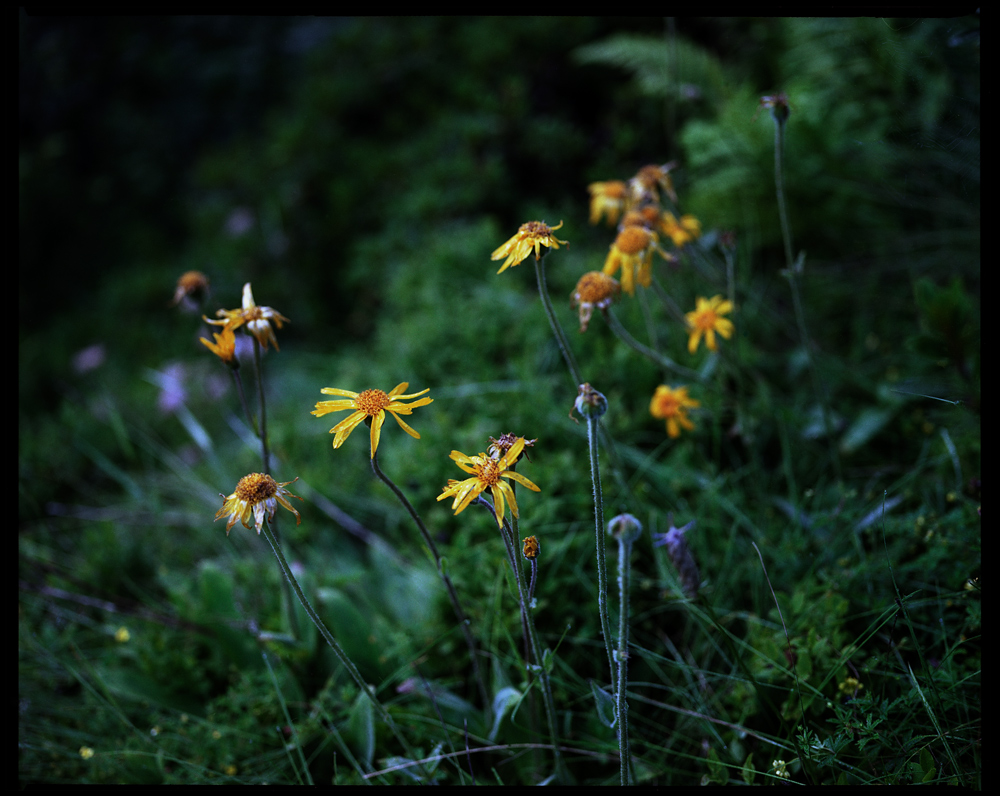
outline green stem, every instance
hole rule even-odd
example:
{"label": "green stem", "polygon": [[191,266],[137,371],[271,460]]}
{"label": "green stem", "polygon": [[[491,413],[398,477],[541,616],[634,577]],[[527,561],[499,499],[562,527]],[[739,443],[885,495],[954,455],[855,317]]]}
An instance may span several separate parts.
{"label": "green stem", "polygon": [[588,441],[594,501],[596,549],[598,577],[598,605],[601,624],[609,665],[609,676],[613,679],[615,674],[614,657],[611,644],[611,632],[607,601],[607,583],[603,509],[603,499],[598,459],[598,435],[599,417],[588,413],[587,418]]}
{"label": "green stem", "polygon": [[784,121],[775,116],[775,180],[778,206],[786,259],[786,266],[790,271],[793,267],[793,248],[785,201],[783,182],[783,172],[782,168],[783,160]]}
{"label": "green stem", "polygon": [[620,603],[617,658],[617,707],[619,748],[621,772],[621,786],[631,785],[629,770],[630,756],[627,714],[628,716],[627,691],[628,638],[630,565],[632,545],[624,536],[619,539],[618,583],[619,587]]}
{"label": "green stem", "polygon": [[386,476],[378,465],[376,451],[371,458],[372,469],[377,477],[388,486],[413,519],[434,559],[438,573],[444,583],[458,621],[469,650],[471,663],[487,719],[490,720],[491,705],[485,683],[481,674],[475,642],[472,635],[469,621],[461,605],[456,591],[450,578],[444,568],[437,547],[422,520],[408,500],[395,484]]}
{"label": "green stem", "polygon": [[578,366],[574,358],[566,337],[556,316],[548,295],[544,267],[544,254],[535,260],[536,277],[540,296],[551,327],[576,387],[583,383]]}
{"label": "green stem", "polygon": [[341,663],[362,692],[368,696],[377,711],[403,747],[409,757],[415,758],[405,738],[400,734],[387,710],[379,701],[369,686],[365,683],[358,670],[308,601],[292,572],[281,550],[280,545],[265,521],[261,530],[273,550],[286,581],[291,587],[309,617]]}
{"label": "green stem", "polygon": [[682,377],[699,382],[703,381],[702,377],[695,371],[679,365],[668,358],[649,348],[636,340],[629,333],[621,324],[609,307],[602,312],[613,332],[624,342],[639,353],[665,370],[673,372]]}

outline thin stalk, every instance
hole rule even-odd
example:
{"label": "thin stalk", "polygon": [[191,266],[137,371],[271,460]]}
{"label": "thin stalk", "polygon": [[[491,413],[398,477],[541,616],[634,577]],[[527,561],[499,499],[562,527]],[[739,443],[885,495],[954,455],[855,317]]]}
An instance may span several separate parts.
{"label": "thin stalk", "polygon": [[557,318],[548,295],[544,267],[544,253],[535,260],[536,277],[540,296],[551,327],[569,370],[574,381],[574,386],[582,383],[580,372],[565,335]]}
{"label": "thin stalk", "polygon": [[619,537],[618,581],[620,604],[617,658],[617,684],[616,688],[619,748],[622,786],[630,785],[630,753],[628,727],[627,678],[629,621],[629,600],[630,566],[632,543],[625,533]]}
{"label": "thin stalk", "polygon": [[787,115],[777,114],[772,111],[775,124],[775,184],[787,266],[786,274],[788,278],[792,294],[797,326],[806,355],[815,394],[820,405],[825,432],[830,448],[833,465],[838,483],[843,481],[839,454],[834,436],[827,397],[822,387],[812,352],[806,325],[797,278],[802,269],[803,254],[796,263],[793,258],[792,239],[785,201],[783,179],[783,153],[784,131]]}
{"label": "thin stalk", "polygon": [[598,459],[598,435],[599,417],[588,413],[587,418],[588,442],[594,501],[596,550],[598,577],[598,605],[601,624],[609,665],[609,675],[613,680],[615,671],[614,658],[611,643],[611,632],[607,601],[607,583],[603,509],[603,500]]}
{"label": "thin stalk", "polygon": [[475,642],[470,629],[470,622],[461,606],[457,593],[449,576],[442,566],[441,557],[434,541],[422,520],[403,493],[399,489],[383,472],[377,463],[377,450],[371,457],[372,469],[377,477],[388,486],[413,519],[434,559],[438,573],[444,583],[458,621],[469,650],[472,668],[479,689],[484,711],[489,721],[491,712],[491,705],[485,683],[480,670]]}
{"label": "thin stalk", "polygon": [[291,587],[306,613],[356,684],[371,700],[376,710],[405,750],[408,757],[415,759],[410,746],[396,727],[390,715],[365,682],[358,670],[308,601],[292,572],[283,554],[279,544],[266,521],[261,528],[263,534],[271,546],[286,581]]}
{"label": "thin stalk", "polygon": [[603,310],[603,314],[613,332],[624,342],[636,351],[665,370],[674,372],[679,376],[699,382],[703,381],[702,377],[695,371],[679,365],[667,357],[649,348],[636,340],[620,323],[610,307]]}

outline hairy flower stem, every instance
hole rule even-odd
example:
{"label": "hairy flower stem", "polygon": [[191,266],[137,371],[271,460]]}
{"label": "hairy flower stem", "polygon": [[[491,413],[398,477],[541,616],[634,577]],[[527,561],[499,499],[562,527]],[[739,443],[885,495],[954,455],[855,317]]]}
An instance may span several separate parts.
{"label": "hairy flower stem", "polygon": [[619,538],[618,565],[618,581],[620,600],[617,658],[617,717],[622,786],[631,785],[629,770],[630,758],[627,714],[628,706],[626,697],[627,689],[628,640],[630,565],[633,542],[624,535]]}
{"label": "hairy flower stem", "polygon": [[535,260],[536,276],[540,297],[551,327],[574,382],[574,386],[582,383],[580,372],[567,340],[555,313],[548,295],[544,267],[544,253]]}
{"label": "hairy flower stem", "polygon": [[825,434],[830,445],[831,457],[838,483],[843,482],[839,453],[833,431],[827,395],[821,384],[808,336],[798,283],[798,276],[802,271],[804,253],[800,255],[798,263],[793,260],[793,248],[785,201],[783,179],[783,157],[784,131],[787,115],[772,113],[775,123],[775,180],[778,206],[786,258],[786,275],[789,281],[798,329],[806,355],[815,394],[820,405]]}
{"label": "hairy flower stem", "polygon": [[609,665],[609,677],[614,678],[615,668],[611,640],[611,632],[607,601],[606,547],[603,508],[603,499],[598,459],[598,436],[599,416],[587,415],[588,442],[594,501],[597,567],[598,575],[598,604],[601,624]]}
{"label": "hairy flower stem", "polygon": [[618,320],[610,307],[602,311],[610,328],[622,341],[639,353],[665,370],[671,371],[684,378],[701,382],[702,378],[697,372],[677,364],[667,357],[649,348],[636,340],[631,335]]}
{"label": "hairy flower stem", "polygon": [[458,621],[469,650],[471,663],[487,719],[490,720],[491,705],[485,683],[480,670],[477,651],[470,627],[470,623],[460,603],[457,593],[449,576],[442,565],[441,557],[434,541],[422,520],[403,493],[399,489],[383,472],[377,463],[377,450],[371,457],[372,469],[377,477],[388,486],[413,519],[434,559],[438,573],[444,583]]}
{"label": "hairy flower stem", "polygon": [[377,698],[370,687],[365,683],[358,670],[308,601],[292,572],[281,550],[280,545],[266,521],[261,528],[263,534],[271,546],[286,581],[291,587],[306,613],[361,691],[369,697],[378,713],[400,743],[408,757],[415,758],[408,743],[396,727],[389,713]]}

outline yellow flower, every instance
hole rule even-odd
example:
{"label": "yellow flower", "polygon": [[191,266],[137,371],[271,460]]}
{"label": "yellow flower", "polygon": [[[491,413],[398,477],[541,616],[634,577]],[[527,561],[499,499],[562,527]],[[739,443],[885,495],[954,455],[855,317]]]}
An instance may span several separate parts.
{"label": "yellow flower", "polygon": [[270,323],[272,319],[280,330],[284,322],[291,322],[271,307],[255,305],[250,283],[245,283],[243,290],[242,308],[235,310],[218,310],[216,315],[224,320],[216,321],[203,318],[206,322],[216,325],[230,325],[234,331],[245,323],[250,334],[254,336],[262,346],[266,349],[269,343],[273,343],[276,350],[280,350]]}
{"label": "yellow flower", "polygon": [[448,484],[437,498],[438,501],[451,497],[455,498],[452,505],[456,515],[462,511],[489,487],[494,499],[497,523],[501,529],[505,510],[505,497],[515,518],[519,516],[514,493],[511,485],[499,479],[504,478],[511,479],[533,491],[541,491],[534,483],[509,468],[516,462],[524,447],[526,441],[521,437],[500,458],[496,459],[484,453],[470,457],[456,450],[451,451],[450,456],[463,471],[470,473],[473,477],[460,481],[449,479]]}
{"label": "yellow flower", "polygon": [[122,626],[116,630],[115,635],[115,640],[120,643],[125,643],[129,641],[131,637],[130,633],[126,627]]}
{"label": "yellow flower", "polygon": [[599,222],[601,215],[605,215],[609,224],[614,226],[624,208],[627,196],[627,186],[623,181],[593,182],[587,187],[591,195],[590,208],[590,223],[595,224]]}
{"label": "yellow flower", "polygon": [[537,558],[539,551],[539,546],[537,538],[534,536],[530,536],[523,539],[523,557],[528,560],[533,560]]}
{"label": "yellow flower", "polygon": [[212,333],[216,341],[214,344],[204,337],[198,339],[211,351],[221,358],[223,362],[232,367],[238,367],[238,361],[235,356],[235,335],[233,326],[227,323],[223,328],[221,333]]}
{"label": "yellow flower", "polygon": [[332,412],[354,409],[352,414],[332,428],[329,433],[336,433],[333,443],[333,449],[339,448],[357,425],[367,418],[371,418],[371,456],[373,459],[378,445],[386,411],[390,412],[404,431],[418,440],[421,436],[400,418],[400,414],[410,415],[413,409],[431,403],[433,399],[425,397],[411,404],[405,404],[400,401],[416,398],[429,392],[429,388],[417,393],[406,395],[401,394],[408,388],[408,382],[399,383],[389,394],[381,390],[371,389],[358,393],[336,388],[321,388],[321,394],[345,396],[345,399],[319,402],[311,413],[319,417]]}
{"label": "yellow flower", "polygon": [[94,751],[92,748],[85,746],[81,746],[79,750],[80,757],[86,760],[92,758],[94,755]]}
{"label": "yellow flower", "polygon": [[616,296],[620,294],[620,286],[617,280],[601,271],[593,271],[585,274],[581,277],[571,295],[571,307],[579,306],[580,328],[581,333],[586,332],[594,307],[605,310]]}
{"label": "yellow flower", "polygon": [[240,479],[234,492],[228,497],[219,493],[224,499],[224,504],[215,517],[216,521],[228,515],[229,519],[226,528],[227,537],[238,519],[245,528],[249,528],[252,519],[259,535],[266,515],[272,522],[279,504],[296,515],[298,525],[301,521],[301,516],[288,501],[287,497],[299,498],[283,488],[298,479],[288,482],[277,483],[270,475],[263,473],[252,473]]}
{"label": "yellow flower", "polygon": [[696,310],[685,315],[691,329],[688,346],[690,353],[695,353],[699,344],[702,334],[704,333],[707,347],[713,351],[717,350],[717,343],[715,337],[715,331],[729,340],[735,328],[731,321],[721,316],[733,310],[733,305],[730,301],[724,300],[720,294],[709,300],[698,296],[696,300]]}
{"label": "yellow flower", "polygon": [[651,284],[651,261],[653,250],[657,251],[666,259],[671,259],[659,246],[656,234],[640,226],[629,226],[621,230],[611,246],[602,273],[612,277],[620,266],[622,270],[621,287],[630,295],[634,295],[636,280],[646,288]]}
{"label": "yellow flower", "polygon": [[701,235],[701,224],[695,216],[689,214],[683,215],[679,221],[670,212],[665,212],[660,222],[660,229],[671,238],[675,246],[679,248],[690,242]]}
{"label": "yellow flower", "polygon": [[542,222],[532,221],[521,225],[517,233],[492,253],[491,260],[497,260],[507,257],[502,267],[497,271],[498,275],[512,265],[518,265],[534,250],[536,260],[540,259],[540,246],[544,246],[557,249],[560,243],[568,245],[568,242],[556,239],[552,232],[561,228],[563,222],[551,228]]}
{"label": "yellow flower", "polygon": [[677,438],[680,434],[680,426],[690,431],[694,428],[693,424],[686,415],[686,409],[700,406],[699,402],[689,398],[686,387],[680,387],[675,390],[665,385],[658,386],[650,404],[650,412],[653,417],[659,419],[666,419],[667,434],[672,438]]}

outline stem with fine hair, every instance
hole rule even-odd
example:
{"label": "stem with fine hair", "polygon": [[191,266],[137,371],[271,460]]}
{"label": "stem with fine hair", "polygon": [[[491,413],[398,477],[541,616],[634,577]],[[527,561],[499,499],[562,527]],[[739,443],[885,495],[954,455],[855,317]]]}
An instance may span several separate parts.
{"label": "stem with fine hair", "polygon": [[536,276],[540,297],[551,327],[568,368],[574,381],[574,385],[580,385],[582,381],[579,369],[571,350],[567,339],[556,316],[548,295],[544,267],[544,253],[536,258],[535,263]]}
{"label": "stem with fine hair", "polygon": [[599,416],[587,415],[588,446],[593,489],[595,521],[596,552],[598,576],[598,603],[601,626],[609,664],[609,675],[613,680],[615,671],[614,658],[611,643],[611,632],[607,601],[607,583],[603,509],[603,498],[598,459],[598,432]]}
{"label": "stem with fine hair", "polygon": [[623,532],[619,537],[618,581],[620,601],[617,659],[617,683],[616,687],[619,748],[621,768],[621,786],[630,785],[630,753],[627,714],[628,716],[627,689],[628,640],[630,564],[632,548],[632,540]]}
{"label": "stem with fine hair", "polygon": [[403,493],[384,473],[378,465],[377,451],[372,453],[371,464],[375,475],[388,486],[413,519],[434,559],[438,573],[444,583],[464,637],[468,647],[473,671],[487,718],[491,713],[491,705],[485,683],[480,670],[475,642],[472,635],[469,621],[461,605],[456,591],[450,578],[444,568],[436,545],[422,520]]}
{"label": "stem with fine hair", "polygon": [[366,694],[383,720],[403,747],[409,757],[414,757],[410,747],[395,725],[390,715],[365,682],[357,668],[350,659],[306,598],[283,554],[279,543],[266,521],[262,526],[261,531],[272,548],[286,581],[291,587],[308,616],[361,691]]}

